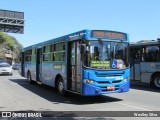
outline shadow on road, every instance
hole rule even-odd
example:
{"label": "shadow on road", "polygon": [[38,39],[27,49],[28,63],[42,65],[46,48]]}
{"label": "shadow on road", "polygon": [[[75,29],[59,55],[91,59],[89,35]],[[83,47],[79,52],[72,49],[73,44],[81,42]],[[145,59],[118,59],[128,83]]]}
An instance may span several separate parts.
{"label": "shadow on road", "polygon": [[145,91],[156,92],[160,92],[160,89],[157,89],[150,86],[150,84],[143,83],[137,82],[131,82],[130,88],[133,89],[141,90]]}
{"label": "shadow on road", "polygon": [[0,74],[0,76],[11,76],[13,75],[7,74]]}
{"label": "shadow on road", "polygon": [[67,96],[66,97],[59,95],[55,89],[51,87],[44,85],[35,84],[31,84],[26,80],[28,79],[23,78],[21,79],[8,79],[11,81],[18,84],[24,88],[41,97],[48,100],[49,101],[53,102],[53,104],[57,104],[62,103],[71,104],[82,105],[87,104],[102,103],[122,101],[122,99],[120,99],[112,97],[102,95],[100,96],[82,96],[74,94],[71,94],[71,93]]}

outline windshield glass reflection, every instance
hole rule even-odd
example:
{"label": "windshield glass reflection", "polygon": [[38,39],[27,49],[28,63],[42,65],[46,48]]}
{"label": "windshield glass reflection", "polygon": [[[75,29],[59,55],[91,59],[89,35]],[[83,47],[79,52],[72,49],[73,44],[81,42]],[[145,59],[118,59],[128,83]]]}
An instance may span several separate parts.
{"label": "windshield glass reflection", "polygon": [[88,43],[86,45],[86,49],[83,55],[83,60],[84,66],[92,68],[101,69],[126,69],[124,68],[129,67],[128,52],[128,43],[119,42],[115,42],[97,41],[88,41]]}

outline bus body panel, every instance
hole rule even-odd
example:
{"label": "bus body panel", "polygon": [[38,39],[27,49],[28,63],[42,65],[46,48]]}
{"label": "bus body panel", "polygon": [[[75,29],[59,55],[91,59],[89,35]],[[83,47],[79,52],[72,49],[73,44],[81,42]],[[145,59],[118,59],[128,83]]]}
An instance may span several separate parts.
{"label": "bus body panel", "polygon": [[151,77],[152,73],[141,72],[141,80],[140,78],[141,82],[146,83],[150,83],[151,79]]}
{"label": "bus body panel", "polygon": [[30,68],[32,80],[36,81],[36,63],[35,62],[31,62]]}
{"label": "bus body panel", "polygon": [[24,66],[25,77],[27,77],[28,72],[31,70],[31,62],[26,62],[25,61]]}
{"label": "bus body panel", "polygon": [[35,64],[37,63],[28,62],[24,62],[24,64],[25,76],[23,77],[27,77],[28,72],[30,72],[31,76],[31,79],[34,81],[36,81],[36,73]]}
{"label": "bus body panel", "polygon": [[131,67],[131,79],[134,80],[139,81],[145,83],[150,83],[152,75],[155,73],[159,72],[160,70],[160,63],[158,62],[140,62],[140,64],[135,64],[135,65]]}
{"label": "bus body panel", "polygon": [[135,76],[135,80],[140,80],[141,75],[140,74],[140,64],[135,64],[134,66]]}
{"label": "bus body panel", "polygon": [[141,82],[150,83],[151,79],[151,76],[155,73],[160,71],[160,63],[158,62],[142,62],[140,63],[141,75]]}
{"label": "bus body panel", "polygon": [[[47,85],[50,86],[55,87],[55,79],[57,75],[61,75],[62,79],[63,77],[64,83],[66,80],[66,71],[65,73],[66,69],[66,65],[63,63],[59,63],[47,62],[43,62],[42,65],[42,83]],[[66,89],[66,86],[65,87]]]}

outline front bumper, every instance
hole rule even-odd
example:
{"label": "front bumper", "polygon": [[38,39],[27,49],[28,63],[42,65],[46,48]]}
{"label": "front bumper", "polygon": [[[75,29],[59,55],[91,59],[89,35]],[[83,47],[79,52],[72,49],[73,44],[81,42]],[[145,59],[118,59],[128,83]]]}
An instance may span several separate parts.
{"label": "front bumper", "polygon": [[127,81],[121,85],[119,85],[116,89],[111,91],[107,90],[107,86],[106,88],[103,88],[91,85],[92,84],[83,83],[83,95],[91,95],[92,96],[104,94],[114,93],[118,93],[125,92],[129,91],[130,85],[130,81]]}

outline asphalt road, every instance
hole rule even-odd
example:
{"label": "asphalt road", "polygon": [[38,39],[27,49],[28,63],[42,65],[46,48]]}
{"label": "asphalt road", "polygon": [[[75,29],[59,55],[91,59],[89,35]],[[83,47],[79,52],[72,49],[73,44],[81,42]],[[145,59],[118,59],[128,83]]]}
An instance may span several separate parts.
{"label": "asphalt road", "polygon": [[[21,77],[16,69],[15,71],[14,69],[13,76],[0,76],[0,111],[160,111],[160,94],[159,96],[160,91],[149,87],[148,85],[145,85],[134,83],[131,84],[131,88],[129,92],[125,93],[117,93],[104,95],[96,97],[88,97],[71,94],[69,96],[65,97],[62,96],[57,93],[55,89],[47,86],[36,84],[29,84],[29,83],[26,78]],[[141,117],[140,120],[143,119],[147,120],[145,119],[147,118]],[[111,120],[117,119],[115,118],[108,118]],[[127,120],[127,117],[122,119],[126,119]],[[117,118],[121,120],[122,118]],[[148,120],[152,119],[148,118]]]}

